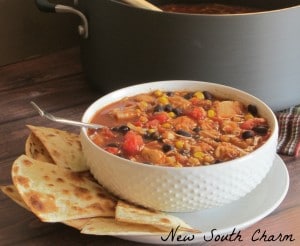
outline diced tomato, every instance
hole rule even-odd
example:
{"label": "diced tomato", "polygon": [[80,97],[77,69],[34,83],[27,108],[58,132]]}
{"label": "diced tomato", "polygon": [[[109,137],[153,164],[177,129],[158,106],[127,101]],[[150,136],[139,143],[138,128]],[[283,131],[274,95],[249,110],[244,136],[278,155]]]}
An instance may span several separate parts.
{"label": "diced tomato", "polygon": [[149,121],[145,124],[147,128],[158,128],[158,127],[160,123],[158,120],[154,119]]}
{"label": "diced tomato", "polygon": [[132,131],[128,131],[125,135],[124,137],[123,148],[124,152],[129,155],[134,155],[140,152],[142,149],[144,145],[144,142],[142,137],[138,134]]}
{"label": "diced tomato", "polygon": [[194,107],[194,108],[190,110],[190,111],[186,114],[190,117],[194,119],[199,120],[204,119],[206,115],[206,111],[203,108],[199,107]]}
{"label": "diced tomato", "polygon": [[107,147],[104,149],[110,153],[114,154],[114,155],[118,154],[119,150],[119,148],[115,147]]}
{"label": "diced tomato", "polygon": [[132,125],[139,127],[140,127],[144,124],[140,121],[136,121],[132,123],[134,124]]}
{"label": "diced tomato", "polygon": [[167,113],[165,112],[161,112],[154,114],[151,118],[151,120],[158,120],[160,124],[165,123],[167,120],[168,122],[169,117]]}
{"label": "diced tomato", "polygon": [[240,126],[241,129],[247,130],[251,130],[255,125],[253,120],[251,119],[249,120],[247,120],[243,122]]}
{"label": "diced tomato", "polygon": [[245,130],[249,130],[254,129],[252,128],[261,124],[265,124],[266,122],[267,121],[263,118],[253,118],[248,120],[247,120],[243,122],[240,126],[240,128]]}

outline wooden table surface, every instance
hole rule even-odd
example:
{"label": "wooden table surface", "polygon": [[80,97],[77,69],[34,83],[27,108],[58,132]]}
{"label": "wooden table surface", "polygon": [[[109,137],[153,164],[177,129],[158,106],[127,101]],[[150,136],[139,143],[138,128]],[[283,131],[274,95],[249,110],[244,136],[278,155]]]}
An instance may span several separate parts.
{"label": "wooden table surface", "polygon": [[[57,124],[45,120],[38,116],[31,106],[29,102],[34,100],[48,110],[57,115],[76,120],[80,119],[82,114],[89,104],[102,95],[102,93],[91,89],[88,84],[81,67],[80,60],[79,47],[9,65],[0,68],[0,185],[12,184],[10,173],[12,162],[24,152],[25,140],[29,132],[25,124],[49,126],[58,128]],[[20,207],[0,192],[0,245],[120,245],[144,245],[138,243],[122,240],[114,237],[81,235],[79,231],[58,223],[43,223],[31,213]],[[300,245],[300,158],[281,156],[289,170],[290,180],[290,186],[287,196],[277,209],[260,221],[248,228],[241,231],[243,242],[233,241],[202,243],[206,246],[211,245]],[[294,242],[289,240],[269,242],[263,240],[252,242],[252,235],[257,229],[266,230],[266,234],[275,238],[279,235],[290,235]],[[78,132],[77,128],[59,125],[59,128]]]}

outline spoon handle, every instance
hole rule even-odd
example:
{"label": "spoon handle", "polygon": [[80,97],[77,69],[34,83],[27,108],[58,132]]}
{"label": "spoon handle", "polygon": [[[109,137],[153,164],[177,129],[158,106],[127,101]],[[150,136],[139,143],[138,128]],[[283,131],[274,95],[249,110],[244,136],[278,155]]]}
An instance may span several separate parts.
{"label": "spoon handle", "polygon": [[92,129],[96,129],[96,130],[105,127],[97,124],[90,123],[87,123],[76,121],[66,119],[58,117],[56,117],[52,119],[48,117],[46,117],[46,114],[44,117],[48,118],[48,119],[59,123],[75,126],[84,127]]}
{"label": "spoon handle", "polygon": [[57,117],[51,114],[40,108],[37,104],[32,101],[31,100],[31,105],[37,110],[40,116],[48,119],[52,121],[64,124],[68,124],[69,125],[83,127],[94,129],[100,129],[105,127],[105,126],[97,124],[81,122],[82,121],[76,121],[63,118]]}
{"label": "spoon handle", "polygon": [[162,10],[151,3],[145,0],[122,0],[125,2],[133,6],[137,7],[151,10],[158,11],[162,12]]}

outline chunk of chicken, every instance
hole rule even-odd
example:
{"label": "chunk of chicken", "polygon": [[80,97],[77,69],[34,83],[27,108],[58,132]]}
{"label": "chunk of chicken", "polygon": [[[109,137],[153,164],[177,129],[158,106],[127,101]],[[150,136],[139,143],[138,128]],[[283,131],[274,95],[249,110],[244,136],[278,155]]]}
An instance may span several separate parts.
{"label": "chunk of chicken", "polygon": [[223,101],[219,102],[219,101],[214,104],[214,106],[218,117],[223,118],[231,118],[237,115],[239,115],[243,113],[243,104],[237,101]]}
{"label": "chunk of chicken", "polygon": [[166,155],[161,150],[148,148],[149,147],[144,147],[141,153],[142,157],[146,160],[144,161],[155,164],[161,164],[165,163],[165,161]]}
{"label": "chunk of chicken", "polygon": [[191,102],[184,98],[180,96],[173,96],[168,98],[170,103],[171,103],[174,108],[179,108],[184,109],[184,110],[189,108],[191,106]]}
{"label": "chunk of chicken", "polygon": [[192,119],[187,116],[182,116],[175,118],[173,121],[174,126],[176,130],[182,130],[190,132],[191,131],[197,126],[197,123]]}
{"label": "chunk of chicken", "polygon": [[132,107],[128,108],[120,109],[114,109],[112,112],[112,114],[116,119],[121,120],[127,120],[134,119],[140,116],[141,115],[141,111]]}

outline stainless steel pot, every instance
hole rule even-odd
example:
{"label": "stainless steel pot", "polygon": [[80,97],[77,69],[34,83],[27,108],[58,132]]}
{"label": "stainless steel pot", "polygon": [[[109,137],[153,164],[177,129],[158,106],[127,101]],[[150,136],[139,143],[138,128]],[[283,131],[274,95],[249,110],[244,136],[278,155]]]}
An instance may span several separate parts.
{"label": "stainless steel pot", "polygon": [[[233,0],[239,4],[250,4],[255,7],[264,4],[273,10],[247,14],[223,15],[198,15],[158,12],[132,7],[115,0],[77,0],[74,7],[52,4],[44,0],[35,0],[38,6],[42,11],[63,12],[71,12],[79,15],[82,21],[79,30],[83,37],[81,46],[83,66],[89,81],[93,86],[106,92],[132,84],[150,81],[178,79],[198,80],[214,82],[233,86],[249,92],[265,101],[272,109],[277,110],[300,103],[300,0]],[[150,1],[156,4],[160,1]]]}

